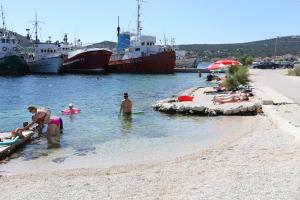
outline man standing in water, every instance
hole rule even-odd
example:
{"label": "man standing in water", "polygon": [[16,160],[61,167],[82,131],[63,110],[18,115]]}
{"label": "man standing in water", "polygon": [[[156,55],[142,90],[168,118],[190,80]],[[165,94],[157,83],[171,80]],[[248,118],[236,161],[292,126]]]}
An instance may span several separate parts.
{"label": "man standing in water", "polygon": [[122,113],[123,115],[127,115],[127,116],[131,115],[132,111],[132,103],[130,99],[129,101],[128,94],[129,93],[124,93],[124,99],[122,101],[120,108],[120,114]]}

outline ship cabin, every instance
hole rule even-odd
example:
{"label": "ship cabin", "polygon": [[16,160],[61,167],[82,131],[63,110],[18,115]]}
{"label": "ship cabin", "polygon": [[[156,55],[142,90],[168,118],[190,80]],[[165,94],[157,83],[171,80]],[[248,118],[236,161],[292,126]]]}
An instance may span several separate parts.
{"label": "ship cabin", "polygon": [[18,54],[19,50],[17,46],[18,43],[15,37],[9,37],[2,35],[4,36],[0,37],[0,58],[4,57],[8,55],[13,55]]}
{"label": "ship cabin", "polygon": [[60,55],[59,50],[59,45],[55,43],[51,43],[51,41],[47,41],[46,43],[39,43],[35,44],[34,53],[34,59],[37,60],[45,58],[55,57]]}
{"label": "ship cabin", "polygon": [[159,46],[155,45],[156,43],[156,37],[152,36],[142,35],[139,40],[136,37],[130,41],[130,48],[129,48],[125,50],[125,54],[123,58],[124,59],[136,58],[156,54],[161,51],[161,48]]}

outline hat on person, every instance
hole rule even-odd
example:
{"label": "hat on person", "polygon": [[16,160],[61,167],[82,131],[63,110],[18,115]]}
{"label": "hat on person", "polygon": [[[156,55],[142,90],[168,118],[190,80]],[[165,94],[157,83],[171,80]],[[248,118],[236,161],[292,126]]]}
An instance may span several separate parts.
{"label": "hat on person", "polygon": [[73,107],[73,104],[71,103],[69,103],[69,107]]}

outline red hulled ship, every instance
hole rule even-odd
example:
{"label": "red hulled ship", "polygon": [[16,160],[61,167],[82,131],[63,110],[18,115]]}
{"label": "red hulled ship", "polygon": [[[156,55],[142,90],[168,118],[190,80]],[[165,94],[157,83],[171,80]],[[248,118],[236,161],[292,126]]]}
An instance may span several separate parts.
{"label": "red hulled ship", "polygon": [[137,29],[137,33],[133,35],[128,32],[124,32],[120,33],[120,28],[118,25],[118,42],[117,46],[116,51],[112,56],[108,66],[104,69],[108,72],[115,73],[144,73],[163,74],[174,73],[175,63],[176,59],[176,55],[174,49],[167,45],[161,46],[156,45],[156,37],[147,35],[141,35],[141,26],[140,15],[141,0],[137,0],[138,4],[138,14]]}
{"label": "red hulled ship", "polygon": [[107,49],[93,48],[89,48],[85,49],[80,49],[73,51],[69,53],[67,58],[65,58],[64,62],[61,68],[62,72],[75,73],[81,73],[98,70],[105,70],[109,62],[112,53],[111,51]]}
{"label": "red hulled ship", "polygon": [[110,61],[108,66],[106,67],[106,71],[112,73],[146,73],[161,74],[165,74],[174,73],[174,69],[176,56],[174,51],[170,50],[171,51],[166,51],[147,56],[144,56],[136,58],[126,59],[122,60]]}

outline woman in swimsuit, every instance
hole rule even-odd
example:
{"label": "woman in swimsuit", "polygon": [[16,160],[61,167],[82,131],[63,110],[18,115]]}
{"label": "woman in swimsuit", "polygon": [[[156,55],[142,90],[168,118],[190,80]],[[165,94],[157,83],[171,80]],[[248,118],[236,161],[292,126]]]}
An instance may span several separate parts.
{"label": "woman in swimsuit", "polygon": [[59,117],[51,116],[51,112],[48,109],[44,108],[37,108],[34,106],[29,106],[27,109],[29,112],[33,114],[32,118],[32,122],[23,128],[23,130],[26,130],[30,128],[33,124],[37,123],[40,125],[48,124],[47,131],[47,136],[48,144],[51,146],[59,146],[60,142],[60,131],[61,121]]}

